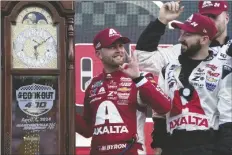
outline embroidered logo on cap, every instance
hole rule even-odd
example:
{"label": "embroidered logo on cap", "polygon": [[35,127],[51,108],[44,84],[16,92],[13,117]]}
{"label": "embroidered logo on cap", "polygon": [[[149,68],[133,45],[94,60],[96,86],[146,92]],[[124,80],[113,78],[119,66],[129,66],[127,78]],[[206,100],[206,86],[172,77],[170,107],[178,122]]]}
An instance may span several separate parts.
{"label": "embroidered logo on cap", "polygon": [[[204,1],[202,7],[202,8],[209,7],[213,6],[212,2],[210,1]],[[219,3],[219,5],[220,5],[220,4]]]}
{"label": "embroidered logo on cap", "polygon": [[220,3],[214,3],[214,7],[220,7]]}
{"label": "embroidered logo on cap", "polygon": [[198,24],[199,23],[193,22],[190,24],[194,27],[196,27]]}
{"label": "embroidered logo on cap", "polygon": [[192,22],[193,14],[185,21],[189,22]]}
{"label": "embroidered logo on cap", "polygon": [[116,36],[121,36],[121,35],[117,33],[114,29],[109,29],[109,37]]}
{"label": "embroidered logo on cap", "polygon": [[202,30],[204,31],[202,32],[207,33],[207,30],[205,29]]}
{"label": "embroidered logo on cap", "polygon": [[101,48],[101,43],[99,42],[98,42],[95,47],[97,50],[100,46]]}
{"label": "embroidered logo on cap", "polygon": [[193,25],[191,26],[195,27],[199,24],[195,22],[196,21],[192,22],[193,18],[193,13],[186,21],[190,23],[190,25]]}

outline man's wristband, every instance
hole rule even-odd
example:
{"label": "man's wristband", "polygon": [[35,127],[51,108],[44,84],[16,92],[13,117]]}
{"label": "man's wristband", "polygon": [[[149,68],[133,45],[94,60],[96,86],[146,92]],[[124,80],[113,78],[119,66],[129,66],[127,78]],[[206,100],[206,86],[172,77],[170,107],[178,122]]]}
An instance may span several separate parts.
{"label": "man's wristband", "polygon": [[135,81],[136,85],[138,83],[145,77],[141,75],[140,76],[134,79],[132,79],[134,83]]}

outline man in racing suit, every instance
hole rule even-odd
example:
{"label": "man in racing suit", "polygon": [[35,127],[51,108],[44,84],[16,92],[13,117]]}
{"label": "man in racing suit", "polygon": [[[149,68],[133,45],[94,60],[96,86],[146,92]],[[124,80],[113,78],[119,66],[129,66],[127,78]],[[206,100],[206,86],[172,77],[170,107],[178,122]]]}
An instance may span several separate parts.
{"label": "man in racing suit", "polygon": [[84,106],[84,113],[82,118],[79,114],[76,117],[76,132],[77,132],[85,137],[92,137],[91,148],[91,155],[105,155],[120,154],[129,155],[146,154],[144,143],[144,127],[146,116],[146,106],[149,105],[160,114],[168,113],[171,107],[170,100],[161,90],[154,81],[154,79],[151,73],[140,73],[135,57],[127,57],[127,63],[125,63],[126,53],[123,44],[128,43],[130,40],[126,37],[122,37],[119,32],[112,28],[108,28],[99,32],[96,36],[93,41],[96,52],[96,56],[102,61],[104,68],[103,72],[95,77],[89,82],[85,93]]}
{"label": "man in racing suit", "polygon": [[[221,53],[225,54],[225,50],[219,50],[219,56],[209,49],[210,42],[217,33],[217,29],[214,23],[210,18],[197,13],[195,13],[188,18],[184,23],[173,22],[172,25],[175,28],[181,29],[181,34],[179,40],[181,44],[181,54],[178,59],[179,62],[170,62],[167,66],[163,68],[162,72],[159,76],[159,84],[164,91],[172,99],[172,109],[166,116],[167,131],[170,133],[170,139],[172,146],[169,147],[170,155],[212,155],[214,151],[214,133],[219,127],[219,125],[226,125],[229,129],[227,122],[232,121],[232,116],[230,112],[232,111],[232,99],[231,95],[232,85],[232,63],[231,58],[224,58]],[[225,145],[224,147],[228,150],[223,150],[222,154],[232,154],[231,143]],[[224,138],[224,142],[228,142],[230,141]],[[218,111],[220,115],[218,119]]]}
{"label": "man in racing suit", "polygon": [[[163,5],[160,10],[159,16],[156,20],[151,22],[143,32],[138,40],[135,52],[139,61],[140,68],[147,71],[151,72],[156,75],[160,72],[162,68],[170,62],[178,62],[178,57],[180,53],[181,44],[177,44],[172,47],[164,49],[161,48],[157,49],[158,44],[161,37],[164,34],[166,25],[171,21],[177,18],[184,9],[180,6],[178,2],[168,2]],[[228,11],[229,4],[225,1],[211,1],[207,2],[208,5],[202,1],[199,1],[198,7],[201,14],[208,16],[215,22],[218,32],[215,37],[215,39],[211,42],[210,47],[215,53],[221,48],[226,51],[230,52],[230,57],[232,52],[232,51],[225,48],[229,47],[225,44],[229,44],[229,38],[227,35],[227,25],[229,20]],[[165,130],[166,126],[165,121],[162,116],[158,115],[153,111],[154,130],[152,134],[153,140],[151,144],[151,148],[161,148],[164,150],[169,144],[167,140],[168,136]],[[223,57],[228,57],[226,53]],[[162,155],[165,154],[163,151]],[[220,54],[223,55],[223,53]]]}
{"label": "man in racing suit", "polygon": [[[139,64],[141,68],[156,75],[158,75],[162,68],[168,63],[172,61],[177,61],[180,54],[181,45],[179,44],[173,46],[168,48],[157,48],[161,37],[165,32],[166,25],[179,17],[184,8],[180,6],[179,2],[167,2],[160,8],[159,17],[155,21],[151,21],[144,31],[142,33],[139,38],[137,43],[135,52],[139,61]],[[222,0],[220,1],[209,1],[211,5],[204,6],[204,1],[199,1],[198,8],[200,13],[211,18],[215,22],[218,32],[213,40],[210,45],[212,49],[217,51],[219,46],[220,47],[224,45],[229,41],[229,36],[227,36],[227,25],[229,21],[229,16],[228,12],[229,6],[227,1]],[[177,9],[178,11],[174,10]]]}

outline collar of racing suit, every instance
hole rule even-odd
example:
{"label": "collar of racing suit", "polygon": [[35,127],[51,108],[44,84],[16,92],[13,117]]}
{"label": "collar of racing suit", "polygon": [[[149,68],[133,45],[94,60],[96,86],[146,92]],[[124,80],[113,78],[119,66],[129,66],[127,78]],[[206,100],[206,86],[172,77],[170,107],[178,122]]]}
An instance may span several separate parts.
{"label": "collar of racing suit", "polygon": [[109,80],[116,77],[120,77],[124,75],[125,75],[122,71],[118,70],[111,73],[106,73],[103,69],[103,77],[105,80]]}
{"label": "collar of racing suit", "polygon": [[179,76],[179,79],[185,87],[187,85],[189,84],[188,76],[189,77],[194,68],[195,68],[203,61],[208,61],[213,59],[214,55],[213,56],[213,51],[210,51],[209,49],[209,54],[205,59],[201,60],[194,60],[190,58],[184,54],[181,54],[178,59],[180,64],[181,64],[182,68]]}
{"label": "collar of racing suit", "polygon": [[230,37],[228,35],[225,39],[224,44],[222,45],[215,39],[211,42],[210,47],[222,46],[226,44],[229,40]]}

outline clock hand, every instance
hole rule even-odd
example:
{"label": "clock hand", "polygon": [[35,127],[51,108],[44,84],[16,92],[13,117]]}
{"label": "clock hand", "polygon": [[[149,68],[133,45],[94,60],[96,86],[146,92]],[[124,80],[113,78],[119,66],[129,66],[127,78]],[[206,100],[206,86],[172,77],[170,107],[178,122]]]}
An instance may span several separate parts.
{"label": "clock hand", "polygon": [[39,46],[34,46],[34,51],[35,49],[34,55],[37,61],[39,53],[37,51],[37,47]]}
{"label": "clock hand", "polygon": [[47,41],[47,40],[51,38],[51,36],[49,37],[41,42],[42,43],[38,43],[37,47],[41,45]]}
{"label": "clock hand", "polygon": [[[37,60],[39,53],[37,52],[37,48],[44,43],[49,39],[51,38],[51,36],[49,37],[41,42],[42,43],[38,43],[38,44],[34,46],[34,51],[35,49],[34,56],[36,57],[36,61]],[[32,40],[36,42],[34,39]]]}
{"label": "clock hand", "polygon": [[40,44],[35,40],[33,38],[32,42],[33,41],[38,44]]}

